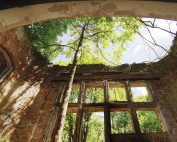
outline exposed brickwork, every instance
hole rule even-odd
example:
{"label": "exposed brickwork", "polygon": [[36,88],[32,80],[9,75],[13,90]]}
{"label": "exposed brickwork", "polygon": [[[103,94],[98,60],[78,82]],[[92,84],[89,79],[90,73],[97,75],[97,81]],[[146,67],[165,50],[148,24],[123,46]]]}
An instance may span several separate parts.
{"label": "exposed brickwork", "polygon": [[[0,42],[4,48],[11,58],[13,65],[13,70],[9,76],[6,79],[0,86],[0,109],[1,107],[0,114],[0,137],[1,141],[9,141],[10,138],[12,141],[16,141],[16,138],[20,139],[20,141],[26,142],[26,140],[31,131],[39,114],[39,110],[43,102],[45,95],[49,95],[53,90],[52,84],[46,84],[42,82],[44,75],[45,69],[41,66],[39,70],[38,64],[41,60],[41,65],[45,65],[47,62],[43,61],[40,56],[34,57],[32,50],[29,50],[28,43],[24,44],[23,41],[19,42],[20,37],[16,35],[15,31],[13,30],[7,32],[0,35]],[[29,106],[31,106],[33,111],[30,111]],[[31,115],[24,115],[28,112]],[[16,136],[16,133],[19,134],[20,137]],[[38,62],[34,61],[38,58]],[[16,127],[18,131],[14,131]],[[45,114],[49,114],[50,110],[49,112]],[[51,94],[54,96],[54,93]],[[42,134],[39,135],[42,137]],[[19,123],[20,121],[20,125],[18,125]],[[12,136],[13,133],[13,138]]]}

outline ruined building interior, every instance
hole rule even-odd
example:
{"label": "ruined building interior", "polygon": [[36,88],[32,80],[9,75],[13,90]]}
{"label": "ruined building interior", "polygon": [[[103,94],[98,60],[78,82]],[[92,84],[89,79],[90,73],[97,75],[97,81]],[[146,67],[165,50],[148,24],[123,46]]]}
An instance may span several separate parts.
{"label": "ruined building interior", "polygon": [[[51,0],[31,0],[27,1],[23,0],[0,0],[0,142],[50,142],[50,140],[44,140],[47,134],[48,126],[51,120],[50,116],[56,103],[56,100],[60,102],[64,86],[69,77],[69,73],[71,66],[65,66],[53,65],[43,58],[39,53],[34,50],[32,45],[22,27],[29,24],[65,17],[64,18],[90,16],[134,16],[167,19],[177,21],[177,3],[174,1],[157,0],[153,1],[139,0],[141,1],[131,0],[120,1],[118,0],[97,0],[93,1],[87,0],[82,1],[76,0]],[[173,44],[170,48],[170,53],[158,61],[150,64],[146,63],[123,64],[119,66],[109,66],[101,64],[82,65],[78,65],[74,79],[73,89],[78,95],[78,99],[69,100],[67,112],[76,115],[75,130],[72,135],[78,138],[75,142],[81,141],[80,136],[81,127],[83,124],[83,117],[86,113],[88,117],[90,113],[96,114],[99,113],[103,129],[99,134],[104,136],[102,140],[93,140],[93,142],[177,142],[177,53],[177,40],[174,36]],[[148,123],[150,128],[152,124],[152,130],[143,129],[140,121],[142,114],[150,113],[155,117],[158,124],[159,131],[153,131],[153,123]],[[127,122],[130,128],[127,132],[123,130],[124,126],[120,126],[120,130],[115,129],[113,125],[114,118],[120,114],[125,114]],[[91,91],[94,89],[102,95],[100,98],[95,100],[87,100],[87,92]],[[140,87],[144,89],[146,96],[142,102],[135,98],[137,92],[133,90]],[[111,92],[117,89],[122,91],[121,97],[110,97]]]}

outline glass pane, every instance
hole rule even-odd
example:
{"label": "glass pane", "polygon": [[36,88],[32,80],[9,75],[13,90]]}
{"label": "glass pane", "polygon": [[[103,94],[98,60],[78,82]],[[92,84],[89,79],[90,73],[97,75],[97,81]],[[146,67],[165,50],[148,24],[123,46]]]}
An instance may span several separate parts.
{"label": "glass pane", "polygon": [[159,120],[155,112],[156,111],[137,111],[137,115],[140,126],[141,132],[145,133],[150,132],[161,132],[163,131]]}
{"label": "glass pane", "polygon": [[129,112],[130,111],[122,111],[118,112],[112,112],[110,113],[111,119],[111,132],[112,134],[125,133],[133,133],[134,131],[132,125],[132,121],[131,116]]}
{"label": "glass pane", "polygon": [[79,85],[75,85],[73,87],[72,86],[71,95],[69,99],[69,103],[77,103],[78,101],[79,89]]}
{"label": "glass pane", "polygon": [[132,96],[132,101],[137,102],[151,102],[152,100],[152,98],[149,92],[148,91],[145,83],[138,83],[140,84],[136,83],[131,83],[130,85]]}
{"label": "glass pane", "polygon": [[80,141],[85,142],[85,138],[86,140],[86,142],[104,142],[104,113],[102,112],[94,112],[92,113],[84,113],[83,118],[83,123],[81,133],[82,140]]}
{"label": "glass pane", "polygon": [[75,127],[76,119],[76,113],[67,113],[64,126],[62,136],[62,142],[67,142],[71,141],[72,142],[73,140],[74,131]]}
{"label": "glass pane", "polygon": [[86,90],[85,99],[85,103],[95,103],[104,102],[104,95],[103,88],[87,88]]}

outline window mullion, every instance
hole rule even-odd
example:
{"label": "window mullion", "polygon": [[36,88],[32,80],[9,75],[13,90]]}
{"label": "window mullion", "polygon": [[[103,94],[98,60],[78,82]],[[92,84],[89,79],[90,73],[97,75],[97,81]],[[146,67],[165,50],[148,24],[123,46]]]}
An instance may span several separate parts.
{"label": "window mullion", "polygon": [[110,142],[111,127],[110,120],[110,112],[109,97],[109,89],[108,91],[109,87],[109,85],[106,80],[104,83],[104,122],[105,136],[105,142]]}
{"label": "window mullion", "polygon": [[82,127],[83,113],[83,102],[85,94],[85,84],[82,80],[81,84],[78,98],[78,101],[77,108],[78,106],[77,110],[78,108],[77,113],[76,122],[75,127],[74,138],[73,142],[80,142],[81,140],[81,131]]}
{"label": "window mullion", "polygon": [[132,101],[132,96],[129,84],[129,81],[126,81],[125,85],[128,101],[129,103],[131,108],[130,109],[132,117],[133,125],[134,125],[134,129],[136,133],[141,133],[139,124],[136,112],[136,109]]}

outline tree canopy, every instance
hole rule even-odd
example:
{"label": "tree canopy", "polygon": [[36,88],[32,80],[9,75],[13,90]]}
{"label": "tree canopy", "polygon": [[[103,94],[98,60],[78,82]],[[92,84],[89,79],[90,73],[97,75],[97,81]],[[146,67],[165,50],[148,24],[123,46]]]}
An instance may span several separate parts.
{"label": "tree canopy", "polygon": [[[83,18],[64,19],[60,19],[55,21],[51,21],[40,23],[34,24],[26,27],[27,31],[30,36],[32,40],[33,44],[41,54],[45,57],[50,61],[54,60],[57,57],[59,57],[57,63],[61,65],[66,65],[69,63],[71,63],[76,49],[81,31],[81,27],[86,24],[83,43],[83,47],[81,51],[81,57],[78,64],[85,64],[98,63],[115,65],[120,64],[120,58],[127,45],[129,41],[133,40],[133,37],[136,33],[140,27],[140,22],[136,18],[132,17],[81,17]],[[67,43],[61,42],[64,34],[69,33],[67,37]],[[130,23],[128,26],[126,22]],[[60,58],[63,57],[63,60]]]}

